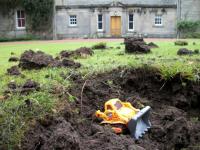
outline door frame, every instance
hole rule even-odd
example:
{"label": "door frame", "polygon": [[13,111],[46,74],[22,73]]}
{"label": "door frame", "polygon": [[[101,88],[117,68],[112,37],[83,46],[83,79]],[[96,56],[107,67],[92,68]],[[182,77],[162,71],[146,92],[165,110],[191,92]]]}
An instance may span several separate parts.
{"label": "door frame", "polygon": [[[110,16],[110,33],[111,37],[121,37],[122,33],[122,17],[120,16]],[[112,18],[115,18],[113,17],[118,18],[119,18],[120,22],[119,26],[120,24],[120,33],[119,34],[115,34],[115,36],[112,32]]]}

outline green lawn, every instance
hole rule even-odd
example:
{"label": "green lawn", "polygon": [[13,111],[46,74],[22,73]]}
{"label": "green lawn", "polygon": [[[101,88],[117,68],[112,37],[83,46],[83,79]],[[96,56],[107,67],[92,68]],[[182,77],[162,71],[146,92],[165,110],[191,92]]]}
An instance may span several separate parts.
{"label": "green lawn", "polygon": [[[75,42],[63,43],[48,43],[50,44],[40,42],[38,43],[34,42],[34,44],[0,44],[0,96],[7,88],[7,84],[13,80],[20,84],[24,83],[26,79],[33,79],[41,84],[41,90],[38,92],[34,92],[27,96],[22,96],[18,94],[12,94],[8,100],[0,102],[0,146],[5,143],[9,149],[14,149],[13,146],[19,143],[23,134],[31,120],[43,117],[45,114],[55,112],[54,108],[57,103],[61,102],[58,96],[48,93],[54,87],[61,87],[66,89],[73,83],[60,77],[60,72],[68,73],[75,72],[71,69],[59,68],[46,68],[39,71],[34,70],[32,71],[22,71],[26,78],[5,75],[8,67],[18,64],[16,63],[9,63],[8,60],[13,51],[18,57],[24,50],[31,49],[36,50],[38,49],[55,56],[58,55],[61,50],[72,50],[84,46],[91,47],[94,43],[90,42],[82,43]],[[80,72],[85,76],[99,73],[114,69],[120,66],[135,67],[144,66],[152,66],[160,69],[164,78],[168,79],[180,71],[192,80],[199,80],[200,66],[200,55],[186,56],[177,56],[177,50],[182,47],[178,46],[174,46],[174,42],[155,42],[160,48],[152,49],[152,53],[141,55],[143,54],[129,55],[124,53],[124,45],[118,42],[111,42],[107,43],[108,47],[115,47],[112,49],[104,50],[96,50],[94,55],[86,59],[80,58],[76,60],[82,64],[82,67],[76,71]],[[184,47],[194,50],[195,49],[200,49],[200,40],[189,40],[189,45]],[[30,98],[33,103],[31,110],[25,106],[25,101]],[[50,75],[50,78],[45,78],[46,75]],[[122,49],[116,49],[119,45]],[[196,45],[191,44],[195,41]]]}

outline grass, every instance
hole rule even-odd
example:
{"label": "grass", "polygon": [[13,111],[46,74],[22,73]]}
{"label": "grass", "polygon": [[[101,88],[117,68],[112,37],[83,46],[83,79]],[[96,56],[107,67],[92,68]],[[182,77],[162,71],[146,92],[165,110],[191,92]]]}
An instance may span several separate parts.
{"label": "grass", "polygon": [[[14,149],[13,145],[18,145],[31,121],[42,117],[49,113],[53,113],[54,106],[60,102],[59,97],[49,92],[53,87],[61,87],[68,88],[71,84],[71,82],[60,77],[61,72],[68,74],[73,72],[73,70],[60,68],[46,68],[38,71],[34,70],[30,71],[21,71],[25,76],[25,78],[6,75],[6,70],[11,66],[16,65],[16,63],[9,63],[8,60],[13,51],[17,57],[25,50],[30,49],[34,50],[39,49],[54,56],[57,56],[61,50],[72,50],[84,46],[91,47],[96,43],[77,43],[79,42],[59,43],[33,42],[30,44],[17,44],[13,43],[5,44],[0,44],[0,96],[7,88],[7,84],[13,80],[22,85],[27,79],[31,79],[40,83],[42,89],[38,92],[34,92],[26,96],[24,96],[17,94],[12,94],[11,97],[7,100],[0,102],[0,150],[2,145],[6,145],[6,149]],[[200,55],[186,56],[177,56],[177,50],[182,46],[175,46],[173,42],[154,42],[160,47],[152,50],[152,53],[143,55],[142,54],[130,55],[124,53],[124,45],[122,45],[118,42],[111,42],[107,43],[107,47],[114,47],[113,49],[101,50],[96,50],[94,55],[85,59],[80,58],[76,60],[82,64],[82,67],[77,71],[81,72],[84,76],[96,74],[114,69],[120,66],[132,67],[151,66],[159,68],[164,78],[168,79],[175,75],[176,73],[181,72],[191,80],[200,80],[199,74],[200,72]],[[200,49],[200,40],[187,40],[190,44],[184,47],[191,49]],[[27,98],[31,100],[32,105],[27,107],[26,103]],[[71,100],[73,100],[73,95],[69,95]],[[50,76],[49,78],[45,78],[46,74]],[[196,45],[191,44],[195,41]],[[121,49],[117,49],[120,45]]]}

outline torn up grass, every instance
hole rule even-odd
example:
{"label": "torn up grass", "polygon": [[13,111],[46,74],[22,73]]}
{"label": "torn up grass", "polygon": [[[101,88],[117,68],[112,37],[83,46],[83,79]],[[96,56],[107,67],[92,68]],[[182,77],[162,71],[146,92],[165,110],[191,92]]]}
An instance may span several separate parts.
{"label": "torn up grass", "polygon": [[[22,71],[25,77],[18,77],[5,75],[8,67],[18,64],[16,63],[9,63],[8,61],[12,51],[18,58],[24,50],[31,49],[36,50],[40,49],[46,53],[57,56],[61,50],[72,50],[84,46],[91,47],[96,43],[76,43],[70,42],[72,43],[45,44],[47,43],[34,44],[0,45],[0,96],[5,91],[9,82],[14,81],[19,84],[23,84],[28,78],[40,83],[42,89],[38,92],[34,92],[26,96],[22,96],[18,94],[12,95],[5,101],[1,101],[0,104],[0,145],[7,145],[6,149],[14,149],[14,145],[19,145],[20,141],[29,125],[31,121],[43,117],[49,113],[53,113],[53,109],[55,108],[56,104],[60,102],[59,98],[49,92],[54,86],[61,86],[67,89],[72,84],[68,79],[64,79],[59,75],[63,72],[67,74],[72,72],[75,70],[63,68],[47,68],[39,70],[26,71]],[[151,54],[133,54],[129,55],[124,52],[124,45],[118,42],[111,42],[106,44],[110,49],[100,50],[94,50],[94,55],[85,59],[79,58],[75,61],[81,62],[82,66],[78,71],[84,76],[97,74],[114,69],[120,66],[123,67],[134,67],[136,68],[141,66],[154,67],[158,68],[161,72],[164,78],[168,79],[180,72],[186,75],[190,80],[199,80],[200,68],[200,55],[184,56],[178,56],[176,53],[180,46],[175,46],[173,42],[155,42],[160,47],[152,50]],[[191,49],[200,49],[200,41],[196,40],[189,40],[189,45],[184,47]],[[31,100],[31,105],[27,105],[27,100]],[[71,99],[73,100],[73,95],[71,95]],[[195,41],[195,45],[191,44]],[[44,77],[48,74],[48,78]]]}

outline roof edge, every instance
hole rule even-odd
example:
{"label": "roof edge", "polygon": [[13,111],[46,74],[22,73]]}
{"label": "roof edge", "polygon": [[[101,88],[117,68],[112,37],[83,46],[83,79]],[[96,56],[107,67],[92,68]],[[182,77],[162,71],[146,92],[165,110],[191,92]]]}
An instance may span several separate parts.
{"label": "roof edge", "polygon": [[168,5],[156,5],[140,4],[125,4],[122,6],[112,6],[109,4],[102,4],[98,5],[58,5],[57,4],[56,9],[76,9],[80,8],[78,9],[93,8],[102,8],[117,7],[128,8],[132,7],[136,7],[149,8],[177,8],[177,5],[176,4]]}

